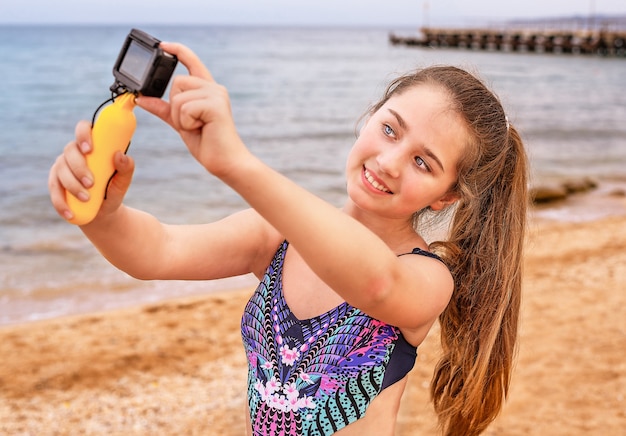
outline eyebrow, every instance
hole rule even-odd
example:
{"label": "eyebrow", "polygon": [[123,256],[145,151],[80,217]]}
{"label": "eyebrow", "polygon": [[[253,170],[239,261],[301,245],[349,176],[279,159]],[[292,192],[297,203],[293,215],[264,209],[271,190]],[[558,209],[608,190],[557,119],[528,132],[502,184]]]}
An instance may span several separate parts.
{"label": "eyebrow", "polygon": [[[430,148],[425,145],[422,145],[425,154],[434,161],[435,161],[442,171],[445,172],[442,162],[440,160],[434,153]],[[408,126],[402,117],[397,112],[392,109],[387,109],[396,119],[401,128],[405,130],[409,130]]]}

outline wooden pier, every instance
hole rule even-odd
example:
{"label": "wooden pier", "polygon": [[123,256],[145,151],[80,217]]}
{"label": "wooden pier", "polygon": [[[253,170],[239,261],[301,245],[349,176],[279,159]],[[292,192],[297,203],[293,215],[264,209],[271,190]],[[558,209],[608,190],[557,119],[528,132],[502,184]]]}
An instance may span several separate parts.
{"label": "wooden pier", "polygon": [[514,30],[467,28],[429,28],[421,28],[421,35],[413,37],[403,37],[392,34],[388,37],[391,44],[434,48],[445,47],[464,49],[495,51],[524,52],[554,53],[626,57],[626,31],[582,30],[569,31],[565,30]]}

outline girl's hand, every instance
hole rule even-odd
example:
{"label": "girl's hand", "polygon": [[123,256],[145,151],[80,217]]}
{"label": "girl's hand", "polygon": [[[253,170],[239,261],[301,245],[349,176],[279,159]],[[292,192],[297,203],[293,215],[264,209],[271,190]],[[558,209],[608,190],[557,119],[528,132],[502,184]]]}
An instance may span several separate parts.
{"label": "girl's hand", "polygon": [[[73,215],[66,201],[66,194],[70,193],[80,200],[87,201],[90,195],[88,190],[93,184],[93,175],[87,165],[85,157],[92,149],[91,124],[87,121],[82,121],[77,124],[75,131],[75,139],[66,145],[62,154],[57,157],[49,172],[48,184],[51,201],[58,214],[67,220],[72,219]],[[118,209],[121,204],[131,182],[134,169],[134,161],[119,151],[114,157],[114,166],[117,172],[111,181],[108,187],[106,200],[104,201],[98,214],[100,216],[111,213]]]}
{"label": "girl's hand", "polygon": [[229,97],[226,89],[215,81],[209,71],[195,54],[184,45],[173,43],[161,43],[161,48],[167,52],[177,56],[179,60],[189,71],[189,76],[176,76],[172,83],[169,102],[157,98],[141,97],[137,99],[137,105],[159,117],[177,130],[193,156],[210,172],[217,176],[228,174],[230,169],[247,150],[238,135],[232,116]]}

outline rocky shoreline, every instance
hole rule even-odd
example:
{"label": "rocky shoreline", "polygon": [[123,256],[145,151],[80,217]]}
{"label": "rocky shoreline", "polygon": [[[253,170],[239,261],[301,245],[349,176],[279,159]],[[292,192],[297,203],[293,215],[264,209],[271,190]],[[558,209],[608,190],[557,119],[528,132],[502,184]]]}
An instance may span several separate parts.
{"label": "rocky shoreline", "polygon": [[[544,182],[531,187],[530,192],[531,199],[533,203],[542,205],[564,200],[573,194],[590,193],[596,190],[600,187],[600,182],[595,179],[588,177],[581,177],[579,178],[572,178],[551,182]],[[610,197],[619,198],[626,198],[626,187],[622,186],[616,186],[610,188],[605,194]]]}

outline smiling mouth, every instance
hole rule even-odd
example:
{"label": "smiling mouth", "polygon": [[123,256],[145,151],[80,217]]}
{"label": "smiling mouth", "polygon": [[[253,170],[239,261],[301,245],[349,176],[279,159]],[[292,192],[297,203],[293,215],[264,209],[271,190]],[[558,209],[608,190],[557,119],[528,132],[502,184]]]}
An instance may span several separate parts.
{"label": "smiling mouth", "polygon": [[392,194],[392,192],[385,186],[377,182],[369,171],[365,168],[364,169],[364,175],[365,179],[369,182],[372,187],[381,192]]}

